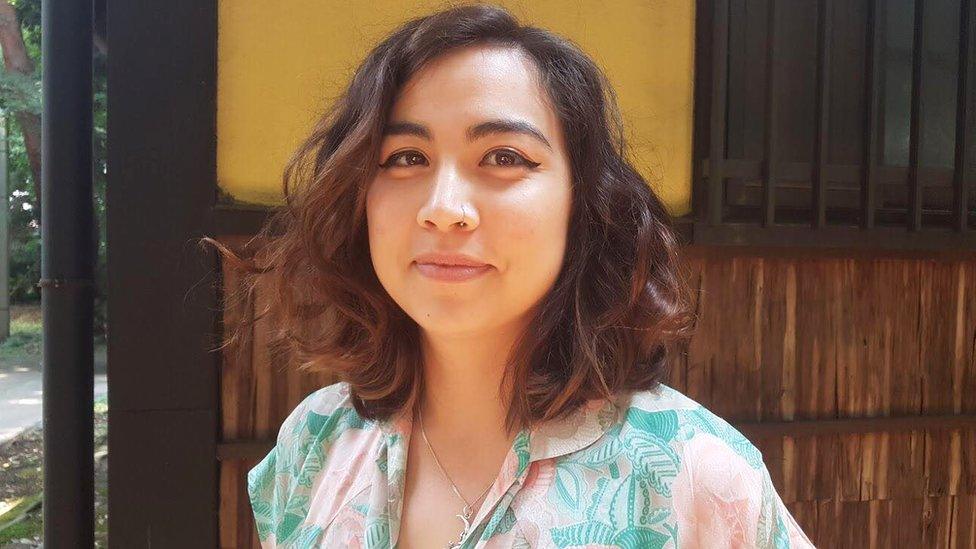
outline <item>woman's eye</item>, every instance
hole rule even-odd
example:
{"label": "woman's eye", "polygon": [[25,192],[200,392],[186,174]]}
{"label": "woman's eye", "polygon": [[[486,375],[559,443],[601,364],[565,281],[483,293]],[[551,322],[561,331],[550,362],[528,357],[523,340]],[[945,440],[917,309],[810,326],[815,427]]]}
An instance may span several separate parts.
{"label": "woman's eye", "polygon": [[422,165],[426,165],[426,158],[418,152],[414,151],[404,151],[391,155],[380,167],[384,168],[397,167],[406,167]]}
{"label": "woman's eye", "polygon": [[539,163],[533,162],[527,159],[518,153],[514,151],[506,149],[500,149],[489,152],[485,157],[485,160],[494,159],[493,163],[490,161],[487,163],[503,167],[514,166],[525,166],[531,168],[537,167]]}

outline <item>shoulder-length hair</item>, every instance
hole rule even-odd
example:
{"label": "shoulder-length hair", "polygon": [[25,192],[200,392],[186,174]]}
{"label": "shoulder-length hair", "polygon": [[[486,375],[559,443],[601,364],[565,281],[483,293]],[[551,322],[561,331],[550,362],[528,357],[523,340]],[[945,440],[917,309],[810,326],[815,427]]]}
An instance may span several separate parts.
{"label": "shoulder-length hair", "polygon": [[[673,351],[682,348],[692,333],[695,317],[686,278],[681,271],[671,217],[648,183],[626,159],[623,129],[614,93],[598,66],[573,43],[541,28],[522,25],[502,7],[478,4],[458,6],[404,23],[368,53],[346,89],[287,163],[283,178],[285,204],[275,212],[254,239],[265,243],[252,258],[242,259],[213,239],[203,238],[223,253],[230,268],[243,270],[242,290],[250,295],[259,278],[267,285],[271,301],[255,320],[276,307],[271,346],[298,360],[300,370],[332,373],[350,385],[356,411],[366,419],[383,420],[415,403],[423,388],[419,327],[383,289],[370,262],[365,211],[366,189],[375,174],[384,125],[399,90],[425,63],[456,48],[482,44],[515,48],[532,59],[561,124],[571,162],[572,206],[563,266],[553,286],[535,309],[529,327],[510,350],[504,378],[512,394],[505,426],[509,432],[547,420],[561,418],[591,398],[611,398],[623,391],[652,389],[665,378]],[[221,348],[234,342],[249,326],[245,321]]]}

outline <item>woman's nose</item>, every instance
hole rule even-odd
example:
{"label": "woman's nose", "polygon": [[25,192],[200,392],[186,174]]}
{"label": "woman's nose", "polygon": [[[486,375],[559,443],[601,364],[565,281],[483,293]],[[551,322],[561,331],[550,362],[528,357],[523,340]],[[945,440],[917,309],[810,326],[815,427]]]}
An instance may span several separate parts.
{"label": "woman's nose", "polygon": [[434,176],[427,199],[418,212],[417,221],[423,227],[445,231],[458,230],[471,230],[477,226],[478,222],[477,212],[469,200],[470,186],[456,168],[449,166],[438,168]]}

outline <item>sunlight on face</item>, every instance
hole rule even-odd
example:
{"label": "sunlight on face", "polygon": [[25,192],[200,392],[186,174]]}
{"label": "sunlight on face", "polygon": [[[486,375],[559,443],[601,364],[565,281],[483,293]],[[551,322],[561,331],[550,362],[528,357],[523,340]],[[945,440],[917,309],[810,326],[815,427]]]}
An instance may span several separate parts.
{"label": "sunlight on face", "polygon": [[[448,334],[476,334],[520,323],[554,284],[563,262],[572,198],[570,165],[557,116],[550,106],[531,60],[512,48],[473,46],[454,51],[429,63],[404,86],[391,112],[380,153],[382,167],[368,189],[366,207],[371,260],[380,282],[400,307],[426,331]],[[418,255],[433,252],[464,254],[490,265],[475,277],[461,281],[436,279],[436,272],[457,277],[458,271],[417,264]]]}

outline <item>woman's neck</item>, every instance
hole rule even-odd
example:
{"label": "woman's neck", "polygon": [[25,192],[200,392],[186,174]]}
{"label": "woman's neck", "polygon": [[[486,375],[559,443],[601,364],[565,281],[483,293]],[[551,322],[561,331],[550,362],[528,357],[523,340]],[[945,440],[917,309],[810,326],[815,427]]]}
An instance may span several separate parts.
{"label": "woman's neck", "polygon": [[436,432],[461,444],[488,437],[494,441],[512,439],[506,433],[504,427],[511,392],[501,386],[508,353],[519,332],[514,328],[509,330],[497,331],[491,336],[469,336],[425,334],[423,348],[424,392],[419,403],[425,429],[428,433]]}

